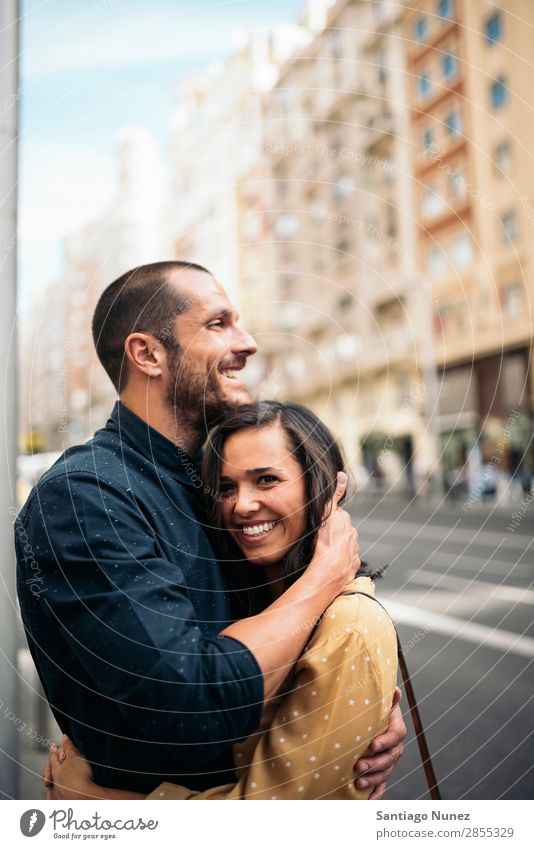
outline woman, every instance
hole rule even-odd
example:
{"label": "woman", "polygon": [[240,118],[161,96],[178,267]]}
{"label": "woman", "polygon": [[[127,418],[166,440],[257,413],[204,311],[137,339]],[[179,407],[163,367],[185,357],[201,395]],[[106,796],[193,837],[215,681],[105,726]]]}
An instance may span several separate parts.
{"label": "woman", "polygon": [[[395,626],[373,598],[373,582],[364,567],[318,621],[312,636],[277,697],[266,703],[259,731],[233,747],[237,782],[198,793],[170,783],[161,784],[147,799],[368,799],[369,789],[355,789],[352,771],[354,759],[366,751],[371,739],[386,726],[395,690],[397,670]],[[314,414],[300,405],[270,401],[239,408],[214,430],[205,453],[202,479],[215,496],[207,509],[229,568],[233,569],[250,614],[259,612],[299,577],[313,553],[326,508],[335,493],[339,473],[343,473],[343,458],[333,436]],[[58,757],[57,751],[51,753],[53,783],[71,788],[78,798],[145,798],[138,794],[102,788],[92,782],[91,767],[69,741],[63,751],[75,757]],[[266,583],[253,584],[259,566]]]}

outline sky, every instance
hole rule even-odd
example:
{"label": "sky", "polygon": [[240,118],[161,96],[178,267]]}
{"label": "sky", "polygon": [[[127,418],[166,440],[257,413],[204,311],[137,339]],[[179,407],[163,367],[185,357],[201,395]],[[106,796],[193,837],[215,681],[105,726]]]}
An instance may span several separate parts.
{"label": "sky", "polygon": [[25,313],[34,300],[60,271],[64,236],[76,231],[99,212],[113,196],[115,185],[115,138],[121,127],[142,124],[154,134],[164,151],[169,138],[177,84],[182,77],[229,57],[238,31],[273,27],[279,20],[295,21],[304,0],[201,0],[195,3],[173,0],[21,0],[20,122],[19,267],[20,305]]}

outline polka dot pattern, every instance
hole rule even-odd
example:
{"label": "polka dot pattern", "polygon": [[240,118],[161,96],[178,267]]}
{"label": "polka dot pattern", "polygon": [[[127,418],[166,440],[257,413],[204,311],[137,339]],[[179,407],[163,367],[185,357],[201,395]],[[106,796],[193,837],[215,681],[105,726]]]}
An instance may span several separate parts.
{"label": "polka dot pattern", "polygon": [[377,614],[378,604],[358,593],[374,594],[373,583],[367,578],[356,578],[348,587],[349,593],[338,597],[321,620],[295,667],[294,679],[285,693],[268,703],[264,710],[260,729],[246,740],[234,745],[237,783],[218,787],[199,793],[166,782],[148,798],[209,799],[366,799],[372,790],[355,788],[352,776],[354,763],[367,749],[372,738],[386,729],[397,676],[396,635],[389,617]]}

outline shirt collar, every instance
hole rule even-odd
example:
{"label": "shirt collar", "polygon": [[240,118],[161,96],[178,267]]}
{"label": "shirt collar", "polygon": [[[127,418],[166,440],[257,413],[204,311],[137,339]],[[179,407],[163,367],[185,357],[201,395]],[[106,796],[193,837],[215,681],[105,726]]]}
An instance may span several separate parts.
{"label": "shirt collar", "polygon": [[200,462],[195,459],[182,448],[168,439],[131,411],[121,402],[117,400],[108,421],[106,427],[116,432],[121,440],[129,444],[141,453],[147,461],[158,467],[163,467],[174,477],[192,488],[199,489],[200,485]]}
{"label": "shirt collar", "polygon": [[357,575],[345,588],[344,593],[355,593],[362,592],[374,596],[375,592],[374,583],[370,577],[364,576],[359,577]]}

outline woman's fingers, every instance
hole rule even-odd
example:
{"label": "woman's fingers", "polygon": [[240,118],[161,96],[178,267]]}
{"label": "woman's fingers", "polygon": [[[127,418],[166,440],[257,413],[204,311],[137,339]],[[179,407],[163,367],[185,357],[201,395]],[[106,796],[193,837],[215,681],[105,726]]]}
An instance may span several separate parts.
{"label": "woman's fingers", "polygon": [[53,786],[53,782],[51,766],[48,760],[43,767],[42,776],[43,781],[45,788],[49,788]]}
{"label": "woman's fingers", "polygon": [[63,762],[64,758],[61,754],[59,746],[56,745],[51,747],[49,754],[49,764],[52,775],[52,781],[53,779],[53,774],[54,770],[57,766]]}
{"label": "woman's fingers", "polygon": [[61,742],[61,748],[66,754],[71,755],[78,757],[83,757],[80,751],[70,739],[67,735],[64,735]]}

